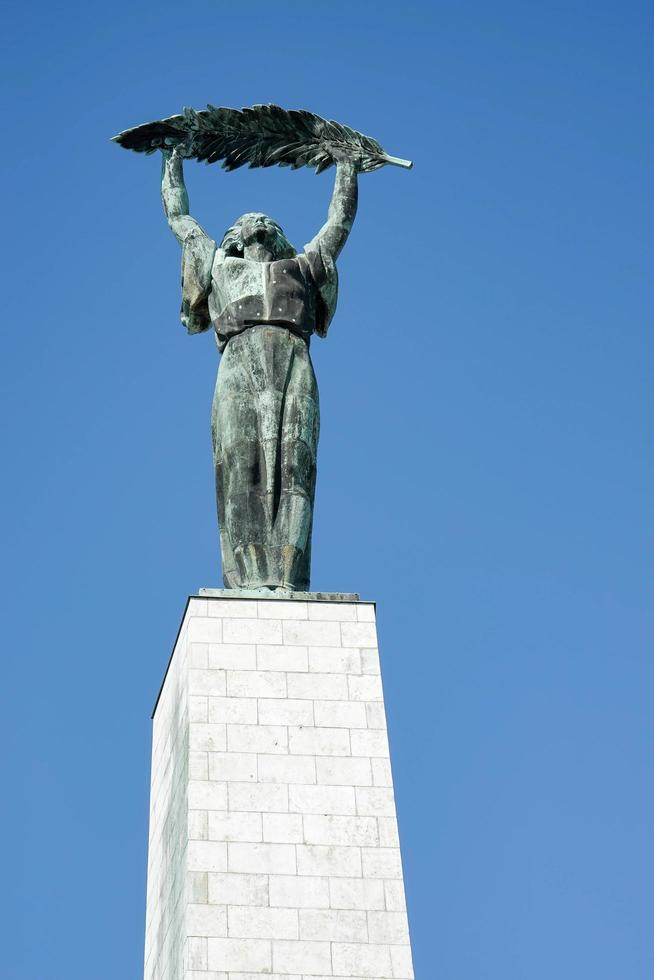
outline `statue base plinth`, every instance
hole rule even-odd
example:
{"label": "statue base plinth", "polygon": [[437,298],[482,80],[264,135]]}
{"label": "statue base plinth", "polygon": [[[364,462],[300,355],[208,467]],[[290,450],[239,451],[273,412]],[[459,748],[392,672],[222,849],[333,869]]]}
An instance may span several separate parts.
{"label": "statue base plinth", "polygon": [[259,975],[270,980],[310,977],[373,980],[413,977],[377,642],[374,604],[347,593],[257,594],[205,589],[190,597],[154,711],[144,980],[250,980]]}
{"label": "statue base plinth", "polygon": [[283,589],[258,588],[254,589],[226,589],[200,588],[197,593],[200,597],[245,599],[243,598],[280,599],[290,601],[350,602],[358,602],[360,598],[359,594],[353,593],[321,592],[299,592]]}

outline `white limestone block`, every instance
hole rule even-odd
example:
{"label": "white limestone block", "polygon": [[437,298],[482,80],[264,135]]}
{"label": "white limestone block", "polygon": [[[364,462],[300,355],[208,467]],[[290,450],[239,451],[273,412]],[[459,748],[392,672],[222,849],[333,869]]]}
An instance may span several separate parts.
{"label": "white limestone block", "polygon": [[312,814],[356,814],[355,791],[353,787],[339,786],[310,785],[304,786],[292,785],[288,787],[289,799],[289,811]]}
{"label": "white limestone block", "polygon": [[351,747],[352,755],[356,756],[377,757],[383,757],[388,758],[389,754],[389,750],[387,736],[385,730],[369,730],[365,731],[351,731]]}
{"label": "white limestone block", "polygon": [[379,880],[364,878],[344,878],[331,878],[329,883],[330,897],[330,906],[335,909],[378,910],[384,910],[385,904],[384,882]]}
{"label": "white limestone block", "polygon": [[377,818],[379,833],[379,842],[381,847],[395,847],[399,848],[400,845],[399,834],[396,817],[394,816],[381,816]]}
{"label": "white limestone block", "polygon": [[231,670],[226,672],[227,676],[227,692],[230,697],[283,698],[287,697],[286,684],[286,674],[282,672],[260,671],[241,671]]}
{"label": "white limestone block", "polygon": [[343,623],[341,626],[342,640],[343,646],[365,648],[375,648],[377,645],[377,638],[375,624],[372,622],[364,622],[362,623]]}
{"label": "white limestone block", "polygon": [[189,721],[192,723],[194,722],[203,723],[208,721],[208,696],[189,695],[188,700]]}
{"label": "white limestone block", "polygon": [[212,669],[234,669],[238,670],[255,669],[257,665],[256,648],[255,644],[223,643],[207,644],[207,651],[208,667]]}
{"label": "white limestone block", "polygon": [[234,618],[257,619],[259,611],[258,604],[256,600],[222,598],[217,600],[213,599],[207,601],[207,615],[211,617],[228,618],[232,619]]}
{"label": "white limestone block", "polygon": [[[315,980],[314,977],[303,977],[298,974],[292,974],[266,973],[264,980]],[[238,972],[238,973],[230,972],[228,979],[225,973],[226,980],[262,980],[261,974],[245,973]]]}
{"label": "white limestone block", "polygon": [[387,911],[406,911],[406,903],[403,882],[395,880],[384,881],[385,904]]}
{"label": "white limestone block", "polygon": [[355,789],[356,801],[356,812],[361,815],[384,816],[394,817],[395,813],[395,808],[393,792],[391,788],[377,787],[358,787]]}
{"label": "white limestone block", "polygon": [[189,841],[187,845],[187,868],[192,871],[227,871],[227,846],[224,842],[208,841]]}
{"label": "white limestone block", "polygon": [[227,809],[227,787],[225,783],[221,783],[205,781],[189,781],[188,786],[188,810],[223,810]]}
{"label": "white limestone block", "polygon": [[212,723],[257,724],[257,698],[244,698],[231,696],[229,697],[213,697],[207,698],[207,720]]}
{"label": "white limestone block", "polygon": [[297,873],[301,875],[339,877],[362,876],[361,849],[357,847],[347,846],[297,845]]}
{"label": "white limestone block", "polygon": [[362,673],[367,674],[380,674],[381,672],[379,656],[378,650],[376,649],[364,649],[360,651],[361,655],[361,661]]}
{"label": "white limestone block", "polygon": [[[298,974],[289,975],[291,974],[266,973],[265,980],[315,980],[315,977],[303,977]],[[245,973],[240,972],[236,973],[232,972],[229,975],[229,979],[225,973],[225,980],[262,980],[261,974]]]}
{"label": "white limestone block", "polygon": [[353,944],[341,943],[333,943],[332,948],[334,975],[345,977],[373,978],[373,980],[382,980],[393,977],[393,970],[390,949],[388,945],[374,945],[370,942]]}
{"label": "white limestone block", "polygon": [[314,704],[315,727],[362,728],[367,728],[366,707],[364,703],[335,700],[328,701],[318,700]]}
{"label": "white limestone block", "polygon": [[314,756],[274,756],[258,755],[258,777],[260,783],[303,784],[316,784],[316,760]]}
{"label": "white limestone block", "polygon": [[410,946],[391,946],[390,949],[393,971],[393,977],[397,980],[413,980],[414,976]]}
{"label": "white limestone block", "polygon": [[263,906],[268,906],[268,877],[262,874],[228,873],[217,874],[209,873],[208,878],[208,903],[227,906],[234,905],[240,906],[244,905]]}
{"label": "white limestone block", "polygon": [[251,811],[263,813],[270,812],[288,812],[288,787],[284,785],[243,783],[232,782],[228,784],[228,810],[245,811]]}
{"label": "white limestone block", "polygon": [[299,911],[299,934],[301,939],[366,943],[368,939],[368,929],[366,913],[362,911],[324,910],[311,910],[305,909]]}
{"label": "white limestone block", "polygon": [[309,617],[307,607],[310,605],[314,607],[315,603],[309,603],[295,600],[291,601],[277,600],[264,600],[258,602],[258,612],[259,618],[287,619],[296,620],[305,620]]}
{"label": "white limestone block", "polygon": [[[191,970],[186,970],[184,974],[184,980],[230,980],[228,973],[202,970],[201,971]],[[237,975],[232,974],[232,979],[237,976]],[[266,980],[272,980],[269,976]],[[239,980],[242,980],[242,974]],[[261,980],[260,976],[257,980]]]}
{"label": "white limestone block", "polygon": [[321,814],[308,814],[304,816],[304,842],[308,844],[321,844],[375,846],[379,845],[379,834],[377,820],[373,817],[358,817],[334,815],[325,815]]}
{"label": "white limestone block", "polygon": [[293,941],[273,941],[273,967],[275,971],[284,973],[297,972],[305,974],[330,973],[332,968],[331,949],[329,942]]}
{"label": "white limestone block", "polygon": [[274,645],[257,645],[257,667],[261,670],[308,672],[308,648],[304,646]]}
{"label": "white limestone block", "polygon": [[299,939],[298,913],[296,909],[244,907],[230,906],[228,910],[229,922],[229,936],[258,939],[266,938],[275,939]]}
{"label": "white limestone block", "polygon": [[249,644],[282,644],[282,622],[278,620],[246,619],[231,619],[227,618],[222,621],[222,635],[224,643]]}
{"label": "white limestone block", "polygon": [[384,706],[382,702],[366,702],[365,704],[367,727],[373,729],[386,729],[386,722]]}
{"label": "white limestone block", "polygon": [[[373,782],[373,777],[370,759],[364,758],[334,757],[316,757],[315,762],[316,766],[317,782],[321,784],[352,786],[370,786]],[[382,760],[372,760],[372,764]]]}
{"label": "white limestone block", "polygon": [[283,643],[290,645],[301,645],[323,647],[341,647],[341,623],[329,621],[283,621]]}
{"label": "white limestone block", "polygon": [[187,948],[186,965],[189,969],[198,970],[206,970],[208,963],[207,948],[208,940],[204,937],[196,937],[190,936],[187,940]]}
{"label": "white limestone block", "polygon": [[226,678],[225,671],[205,669],[190,669],[188,672],[188,690],[189,694],[199,695],[218,696],[225,695],[226,691]]}
{"label": "white limestone block", "polygon": [[383,848],[362,848],[362,856],[363,876],[372,878],[402,879],[402,868],[399,848]]}
{"label": "white limestone block", "polygon": [[373,779],[374,786],[384,786],[388,787],[392,786],[392,777],[390,761],[388,759],[374,758],[371,760]]}
{"label": "white limestone block", "polygon": [[203,840],[208,839],[208,811],[189,811],[188,816],[188,838],[195,840]]}
{"label": "white limestone block", "polygon": [[206,904],[188,904],[187,909],[187,926],[190,935],[206,937],[227,937],[227,914],[225,909],[220,907]]}
{"label": "white limestone block", "polygon": [[294,698],[319,700],[348,700],[348,688],[346,675],[307,673],[305,674],[289,674],[287,679],[288,687],[288,698]]}
{"label": "white limestone block", "polygon": [[262,814],[251,812],[238,812],[234,811],[224,812],[216,811],[207,814],[207,831],[209,840],[218,840],[228,842],[263,842]]}
{"label": "white limestone block", "polygon": [[321,756],[347,756],[351,755],[350,740],[350,734],[347,730],[334,728],[307,727],[289,727],[289,752],[295,754]]}
{"label": "white limestone block", "polygon": [[237,782],[257,782],[257,759],[256,754],[250,753],[224,752],[211,752],[209,756],[209,778],[214,781]]}
{"label": "white limestone block", "polygon": [[274,698],[260,698],[258,705],[258,711],[259,723],[264,724],[294,726],[314,726],[313,701],[308,699]]}
{"label": "white limestone block", "polygon": [[345,675],[362,673],[361,660],[361,651],[355,648],[309,647],[308,651],[309,661],[309,671],[313,673],[333,673]]}
{"label": "white limestone block", "polygon": [[198,668],[208,668],[209,664],[208,657],[208,653],[209,643],[193,643],[189,645],[189,663],[191,667]]}
{"label": "white limestone block", "polygon": [[189,748],[194,751],[219,752],[226,750],[226,726],[221,724],[191,723],[189,726]]}
{"label": "white limestone block", "polygon": [[272,965],[272,944],[270,940],[242,939],[229,938],[225,939],[211,939],[207,940],[208,952],[208,967],[212,970],[222,970],[231,973],[235,971],[254,971],[260,973],[270,973]]}
{"label": "white limestone block", "polygon": [[309,620],[347,622],[352,622],[357,620],[357,605],[353,603],[309,603],[308,616]]}
{"label": "white limestone block", "polygon": [[288,739],[287,726],[271,726],[262,724],[252,725],[243,725],[229,724],[227,728],[227,747],[229,752],[247,752],[273,754],[286,754],[288,750]]}
{"label": "white limestone block", "polygon": [[374,943],[387,944],[408,944],[409,940],[408,924],[406,912],[384,911],[368,911],[368,927],[370,941]]}
{"label": "white limestone block", "polygon": [[275,874],[296,874],[296,851],[294,845],[286,844],[260,843],[262,844],[250,843],[231,842],[227,845],[228,853],[228,867],[230,872],[260,873]]}
{"label": "white limestone block", "polygon": [[186,876],[186,890],[188,901],[192,903],[201,904],[205,904],[209,901],[208,896],[208,872],[193,872],[187,871]]}
{"label": "white limestone block", "polygon": [[[314,909],[329,908],[330,904],[329,889],[329,880],[324,877],[317,877],[279,876],[271,875],[269,879],[269,897],[271,907],[287,907],[297,909],[310,908]],[[379,906],[366,906],[372,908],[376,908]]]}
{"label": "white limestone block", "polygon": [[192,617],[189,622],[187,639],[189,643],[218,643],[222,642],[222,622],[208,617]]}
{"label": "white limestone block", "polygon": [[304,837],[302,815],[294,813],[267,813],[262,815],[263,821],[263,838],[264,842],[283,843],[304,843]]}
{"label": "white limestone block", "polygon": [[197,616],[200,617],[206,617],[208,614],[208,604],[206,599],[196,596],[189,597],[187,614],[182,628],[182,632],[186,627],[186,625],[189,618]]}
{"label": "white limestone block", "polygon": [[364,674],[360,676],[352,676],[348,677],[349,698],[354,701],[362,701],[371,702],[383,700],[383,695],[380,675]]}

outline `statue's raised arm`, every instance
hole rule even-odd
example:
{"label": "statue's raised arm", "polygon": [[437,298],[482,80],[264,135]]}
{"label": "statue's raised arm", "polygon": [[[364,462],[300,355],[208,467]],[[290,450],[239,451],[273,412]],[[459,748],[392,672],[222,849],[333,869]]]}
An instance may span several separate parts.
{"label": "statue's raised arm", "polygon": [[170,227],[178,241],[183,245],[189,233],[203,230],[196,220],[189,215],[189,201],[183,173],[184,144],[179,143],[172,148],[162,148],[161,194],[164,211]]}
{"label": "statue's raised arm", "polygon": [[338,257],[351,231],[357,211],[358,199],[358,168],[356,163],[349,158],[345,158],[337,162],[334,188],[329,208],[327,220],[306,249],[318,246],[323,253],[327,253],[334,262]]}
{"label": "statue's raised arm", "polygon": [[212,326],[208,304],[211,287],[211,271],[216,249],[215,243],[189,213],[189,201],[183,173],[184,144],[178,144],[172,149],[162,148],[161,194],[164,211],[170,227],[182,247],[182,297],[181,320],[189,333],[200,333]]}

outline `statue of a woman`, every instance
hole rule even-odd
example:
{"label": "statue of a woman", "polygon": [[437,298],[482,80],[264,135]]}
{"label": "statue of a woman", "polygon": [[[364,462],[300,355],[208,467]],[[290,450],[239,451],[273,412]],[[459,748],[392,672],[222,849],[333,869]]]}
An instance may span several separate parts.
{"label": "statue of a woman", "polygon": [[337,163],[335,186],[325,225],[299,255],[289,243],[280,226],[264,214],[248,213],[237,219],[218,246],[190,215],[183,175],[184,144],[177,144],[173,150],[163,149],[162,198],[167,219],[182,248],[182,320],[189,333],[198,333],[214,326],[221,356],[212,412],[212,433],[224,581],[227,588],[308,590],[319,421],[318,390],[308,347],[313,332],[324,338],[336,307],[338,282],[335,262],[351,229],[357,209],[357,161],[345,153]]}

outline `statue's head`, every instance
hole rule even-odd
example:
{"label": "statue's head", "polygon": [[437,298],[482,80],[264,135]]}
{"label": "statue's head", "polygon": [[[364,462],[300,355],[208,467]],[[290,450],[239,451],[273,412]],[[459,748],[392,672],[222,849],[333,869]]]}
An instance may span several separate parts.
{"label": "statue's head", "polygon": [[245,213],[226,232],[220,246],[228,256],[243,257],[244,248],[250,245],[261,244],[272,254],[274,260],[290,258],[297,254],[295,249],[287,239],[281,227],[268,216],[261,213]]}

